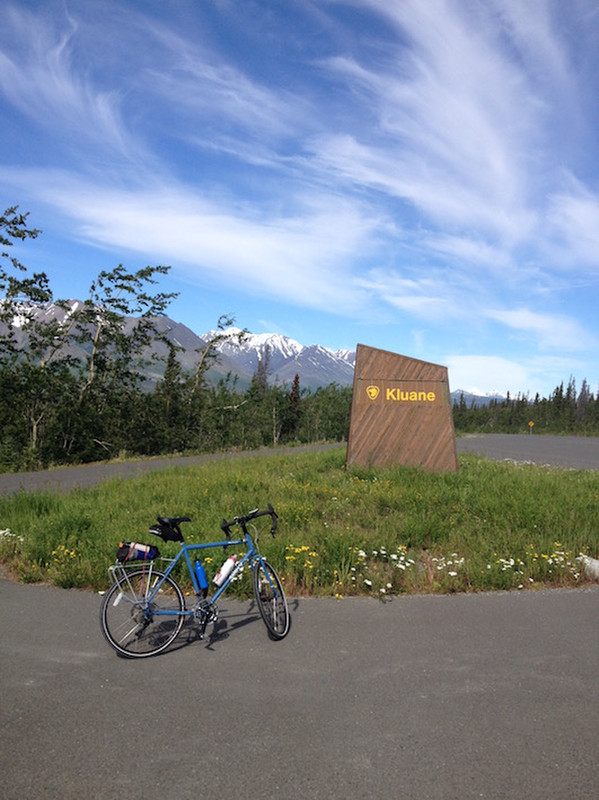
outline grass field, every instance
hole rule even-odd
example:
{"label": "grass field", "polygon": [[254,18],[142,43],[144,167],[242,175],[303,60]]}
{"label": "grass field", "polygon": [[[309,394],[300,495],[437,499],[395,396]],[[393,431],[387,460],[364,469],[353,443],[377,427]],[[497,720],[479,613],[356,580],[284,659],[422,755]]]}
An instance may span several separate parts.
{"label": "grass field", "polygon": [[[279,515],[278,535],[273,541],[266,526],[259,537],[261,550],[283,577],[289,595],[370,595],[381,597],[400,593],[455,592],[581,585],[585,579],[576,560],[580,554],[599,556],[599,473],[546,468],[491,461],[475,456],[460,456],[458,473],[435,474],[404,467],[385,469],[344,469],[345,447],[321,453],[302,453],[214,462],[187,468],[176,467],[125,481],[113,480],[91,489],[73,491],[67,494],[23,493],[0,498],[0,560],[11,575],[24,582],[45,581],[62,587],[107,588],[107,569],[121,540],[159,543],[162,555],[174,555],[177,544],[164,545],[146,532],[158,515],[192,517],[184,530],[188,542],[220,539],[220,520],[272,503]],[[222,551],[215,550],[206,566],[211,575],[223,559]],[[250,590],[249,580],[241,580],[234,588],[241,597]]]}

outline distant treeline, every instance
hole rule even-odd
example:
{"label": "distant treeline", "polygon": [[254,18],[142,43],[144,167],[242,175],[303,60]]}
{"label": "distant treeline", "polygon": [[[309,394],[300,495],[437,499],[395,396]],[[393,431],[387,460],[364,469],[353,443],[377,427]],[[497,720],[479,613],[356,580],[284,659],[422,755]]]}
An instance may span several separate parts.
{"label": "distant treeline", "polygon": [[532,402],[527,395],[519,395],[512,399],[509,394],[502,400],[493,400],[487,405],[477,405],[474,401],[468,404],[462,396],[453,406],[454,423],[457,432],[503,433],[519,433],[526,432],[535,433],[560,434],[599,435],[599,394],[595,395],[591,392],[587,380],[583,380],[579,391],[576,390],[575,380],[571,377],[565,389],[563,381],[548,398],[542,398],[537,394]]}
{"label": "distant treeline", "polygon": [[[352,389],[334,384],[312,391],[301,388],[298,376],[290,387],[270,386],[260,365],[246,391],[238,389],[234,377],[211,386],[194,374],[182,374],[173,350],[163,377],[150,392],[142,390],[131,376],[129,381],[110,380],[104,372],[89,385],[65,365],[52,370],[29,363],[4,364],[0,369],[0,391],[5,400],[0,406],[0,471],[37,469],[60,464],[72,464],[123,457],[260,448],[282,444],[345,440],[348,433]],[[525,396],[491,401],[489,405],[468,405],[463,398],[452,406],[456,432],[599,435],[599,397],[591,393],[585,380],[578,393],[572,378],[565,388],[560,384],[548,399],[537,396],[532,402]]]}
{"label": "distant treeline", "polygon": [[195,385],[194,376],[182,376],[169,371],[150,393],[134,387],[99,383],[81,396],[81,383],[67,370],[44,374],[30,365],[0,368],[0,391],[5,401],[0,406],[0,471],[29,470],[62,464],[73,464],[124,457],[197,452],[215,452],[230,449],[251,449],[294,442],[341,441],[346,437],[352,389],[334,385],[311,392],[301,390],[297,379],[291,387],[271,387],[254,378],[246,392],[237,391],[233,381],[221,381],[217,386]]}
{"label": "distant treeline", "polygon": [[[174,295],[155,291],[159,276],[168,272],[168,266],[146,267],[130,273],[122,265],[100,273],[90,286],[88,299],[75,309],[53,296],[46,273],[31,273],[9,250],[13,244],[37,237],[40,231],[27,227],[27,217],[11,206],[0,217],[0,419],[0,470],[27,470],[129,456],[248,449],[293,442],[344,441],[348,432],[352,389],[334,384],[313,392],[302,389],[298,375],[289,387],[269,385],[267,355],[259,362],[249,388],[241,391],[232,376],[212,386],[206,375],[223,338],[243,337],[243,333],[226,334],[233,319],[222,317],[212,340],[198,350],[194,370],[183,372],[177,358],[177,348],[160,334],[155,323]],[[551,433],[599,434],[599,399],[590,392],[586,380],[578,393],[572,378],[564,392],[563,384],[547,399],[521,397],[492,402],[489,406],[468,406],[463,399],[454,406],[456,431],[517,432],[528,430]],[[143,385],[152,341],[162,339],[169,352],[162,379],[149,391]],[[33,307],[51,303],[65,311],[63,321],[33,313]],[[135,319],[135,325],[124,328],[123,317]],[[73,354],[85,352],[83,360]]]}

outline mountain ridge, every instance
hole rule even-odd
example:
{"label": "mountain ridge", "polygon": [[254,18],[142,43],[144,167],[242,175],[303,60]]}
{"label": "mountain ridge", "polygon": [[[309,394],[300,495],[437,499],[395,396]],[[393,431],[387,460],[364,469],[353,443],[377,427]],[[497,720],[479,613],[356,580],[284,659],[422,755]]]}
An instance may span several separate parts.
{"label": "mountain ridge", "polygon": [[[191,372],[197,364],[198,352],[217,336],[223,337],[215,346],[217,358],[208,371],[207,379],[215,383],[229,375],[236,376],[238,385],[242,389],[249,385],[261,361],[266,367],[267,380],[271,385],[290,386],[298,374],[301,387],[313,390],[335,384],[343,387],[352,386],[356,354],[353,350],[334,350],[318,344],[304,345],[280,333],[267,333],[253,334],[232,326],[222,331],[213,330],[199,335],[186,325],[164,315],[153,319],[156,329],[169,342],[177,348],[177,358],[183,371]],[[14,318],[13,324],[19,346],[26,347],[23,325],[25,314],[30,312],[34,318],[46,321],[55,319],[64,325],[82,304],[81,300],[69,299],[66,309],[54,303],[43,305],[25,304],[21,315]],[[157,358],[143,374],[150,387],[162,378],[170,347],[164,342],[158,340],[153,342],[148,354]],[[459,402],[462,396],[467,405],[485,405],[494,400],[501,400],[505,397],[497,392],[482,395],[459,389],[451,392],[452,401]],[[88,354],[83,348],[74,344],[69,347],[70,354],[77,358],[85,358]],[[138,320],[134,317],[123,317],[124,331],[131,330]]]}

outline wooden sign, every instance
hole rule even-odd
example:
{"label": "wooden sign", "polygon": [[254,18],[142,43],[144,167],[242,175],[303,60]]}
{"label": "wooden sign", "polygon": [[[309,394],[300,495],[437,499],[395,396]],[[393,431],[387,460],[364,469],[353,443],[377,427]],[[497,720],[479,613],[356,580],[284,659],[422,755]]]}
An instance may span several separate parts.
{"label": "wooden sign", "polygon": [[434,471],[458,471],[457,454],[447,368],[442,366],[358,344],[356,357],[346,463],[364,466],[388,466],[398,464],[418,466]]}

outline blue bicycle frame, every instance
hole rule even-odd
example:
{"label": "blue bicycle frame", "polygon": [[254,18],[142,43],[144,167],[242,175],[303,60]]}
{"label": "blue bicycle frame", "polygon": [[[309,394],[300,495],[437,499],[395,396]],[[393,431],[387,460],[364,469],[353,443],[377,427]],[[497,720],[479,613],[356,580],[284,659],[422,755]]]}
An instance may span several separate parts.
{"label": "blue bicycle frame", "polygon": [[[145,596],[144,603],[148,609],[154,597],[160,590],[165,580],[173,571],[179,562],[183,558],[187,566],[196,595],[201,599],[202,591],[199,585],[190,553],[202,550],[219,547],[225,548],[244,545],[248,550],[237,563],[230,574],[223,583],[211,596],[204,598],[209,604],[214,604],[247,563],[256,560],[263,562],[263,558],[257,551],[251,536],[249,532],[244,534],[244,539],[239,539],[193,544],[181,543],[181,548],[165,570],[159,570],[162,578],[153,585],[149,594]],[[194,616],[195,610],[185,608],[181,611],[153,609],[151,615],[176,616]],[[122,575],[124,570],[123,566],[112,566],[110,570],[117,581],[116,575],[117,571],[121,571],[121,576],[118,580],[123,581]],[[129,567],[144,568],[139,562],[132,562]],[[148,570],[149,579],[154,569],[153,561]]]}

